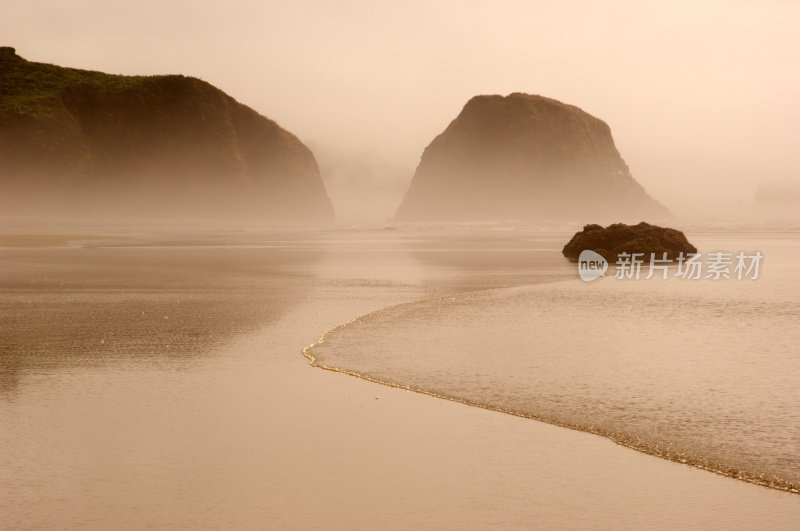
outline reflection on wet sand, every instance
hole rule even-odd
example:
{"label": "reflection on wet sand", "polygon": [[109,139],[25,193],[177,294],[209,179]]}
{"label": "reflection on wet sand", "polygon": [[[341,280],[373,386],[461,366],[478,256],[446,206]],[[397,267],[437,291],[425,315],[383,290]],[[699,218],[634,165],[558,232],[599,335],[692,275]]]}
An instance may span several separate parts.
{"label": "reflection on wet sand", "polygon": [[124,363],[172,364],[188,362],[234,336],[275,320],[300,299],[308,277],[307,266],[322,256],[320,248],[300,247],[280,233],[245,237],[223,233],[216,235],[154,237],[99,237],[44,235],[7,235],[2,238],[0,285],[0,393],[15,390],[21,372],[79,368],[119,362]]}

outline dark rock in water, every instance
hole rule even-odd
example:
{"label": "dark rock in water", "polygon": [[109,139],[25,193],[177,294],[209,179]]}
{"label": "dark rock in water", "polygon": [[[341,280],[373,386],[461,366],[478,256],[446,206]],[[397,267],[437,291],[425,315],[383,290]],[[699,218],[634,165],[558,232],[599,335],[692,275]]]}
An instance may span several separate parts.
{"label": "dark rock in water", "polygon": [[406,195],[396,214],[398,221],[572,220],[593,219],[613,220],[667,219],[671,217],[665,207],[650,197],[633,177],[616,148],[608,124],[576,107],[542,96],[514,93],[506,97],[495,95],[476,96],[469,101],[458,116],[425,150]]}
{"label": "dark rock in water", "polygon": [[10,47],[1,47],[0,54],[0,208],[4,215],[38,207],[38,212],[79,217],[85,214],[144,217],[181,217],[199,219],[246,219],[286,222],[330,222],[334,214],[312,152],[291,133],[203,80],[179,75],[153,76],[121,76],[26,61]]}
{"label": "dark rock in water", "polygon": [[605,228],[596,224],[591,224],[584,226],[583,230],[575,234],[562,250],[563,256],[576,261],[582,251],[587,250],[595,251],[611,263],[616,262],[619,254],[623,252],[632,253],[644,253],[645,260],[649,259],[651,253],[655,253],[656,258],[662,258],[663,252],[667,252],[667,258],[675,260],[682,251],[684,255],[697,252],[697,248],[689,242],[683,232],[674,229],[657,226],[642,222],[636,225],[628,225],[620,223],[612,224]]}

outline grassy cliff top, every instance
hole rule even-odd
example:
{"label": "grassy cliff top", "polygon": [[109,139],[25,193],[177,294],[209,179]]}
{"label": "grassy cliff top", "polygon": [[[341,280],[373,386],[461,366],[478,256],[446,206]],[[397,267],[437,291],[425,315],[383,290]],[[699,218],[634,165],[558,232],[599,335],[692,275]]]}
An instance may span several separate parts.
{"label": "grassy cliff top", "polygon": [[119,91],[140,86],[149,78],[165,76],[129,76],[108,74],[94,71],[84,70],[28,61],[16,54],[14,48],[0,46],[0,115],[14,114],[19,115],[27,115],[42,118],[52,115],[59,105],[59,97],[65,89],[81,86],[100,91]]}

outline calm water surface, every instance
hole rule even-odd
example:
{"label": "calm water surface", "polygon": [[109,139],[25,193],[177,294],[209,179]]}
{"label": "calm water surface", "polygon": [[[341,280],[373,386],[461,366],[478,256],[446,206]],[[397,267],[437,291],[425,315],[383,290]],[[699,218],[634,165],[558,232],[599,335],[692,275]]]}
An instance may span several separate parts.
{"label": "calm water surface", "polygon": [[[692,238],[702,249],[761,250],[767,259],[758,282],[581,282],[559,251],[569,232],[485,229],[294,232],[211,231],[178,233],[173,230],[4,235],[0,248],[0,527],[20,528],[287,527],[329,528],[331,521],[357,529],[388,521],[400,527],[465,527],[489,520],[513,528],[536,520],[560,527],[598,525],[591,512],[567,509],[586,499],[605,499],[599,513],[635,528],[643,510],[661,522],[686,522],[706,510],[704,482],[692,482],[685,498],[682,485],[664,485],[662,495],[686,505],[657,512],[651,500],[642,510],[635,500],[646,494],[594,477],[572,478],[573,464],[563,463],[542,482],[537,475],[562,454],[537,462],[543,439],[515,428],[498,414],[453,416],[451,431],[431,403],[414,410],[392,407],[391,396],[375,401],[380,388],[369,383],[359,406],[350,401],[351,379],[308,368],[299,352],[329,327],[368,314],[332,332],[314,352],[320,363],[468,402],[599,433],[641,450],[784,488],[798,484],[798,285],[793,276],[799,248],[796,234],[699,234]],[[746,495],[755,505],[742,509],[756,521],[786,522],[792,501]],[[565,459],[591,459],[579,443]],[[449,439],[465,426],[473,426],[464,439]],[[465,474],[480,480],[452,484]]]}
{"label": "calm water surface", "polygon": [[481,406],[522,415],[599,434],[642,451],[756,483],[796,492],[800,491],[800,285],[796,264],[800,262],[800,240],[796,233],[696,235],[693,239],[702,252],[721,250],[751,253],[759,249],[765,256],[759,280],[692,280],[668,279],[616,280],[612,275],[588,284],[574,277],[569,280],[508,289],[478,291],[426,300],[378,311],[332,331],[311,352],[319,364]]}

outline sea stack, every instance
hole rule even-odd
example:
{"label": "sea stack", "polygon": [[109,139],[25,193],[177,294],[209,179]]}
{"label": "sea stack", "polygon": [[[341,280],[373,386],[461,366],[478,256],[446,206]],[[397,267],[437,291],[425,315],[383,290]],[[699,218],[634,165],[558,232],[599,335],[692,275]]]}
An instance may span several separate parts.
{"label": "sea stack", "polygon": [[144,76],[120,76],[27,61],[9,47],[1,47],[0,54],[0,206],[4,215],[65,216],[71,219],[94,215],[137,218],[246,219],[273,222],[329,222],[334,215],[313,154],[297,137],[205,81],[180,75]]}
{"label": "sea stack", "polygon": [[576,107],[543,96],[514,93],[507,96],[487,95],[473,97],[445,130],[431,142],[425,150],[406,194],[396,214],[397,221],[559,221],[665,219],[671,217],[665,207],[650,197],[633,177],[614,144],[610,129],[606,123]]}

